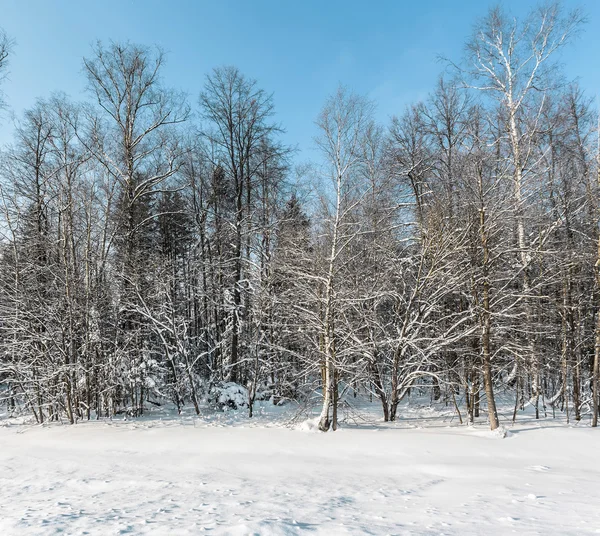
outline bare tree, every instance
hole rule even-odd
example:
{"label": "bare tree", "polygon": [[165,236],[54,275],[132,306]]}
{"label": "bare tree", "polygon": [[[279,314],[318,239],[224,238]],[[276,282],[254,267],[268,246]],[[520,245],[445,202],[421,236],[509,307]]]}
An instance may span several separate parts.
{"label": "bare tree", "polygon": [[[509,141],[508,168],[512,181],[515,218],[516,222],[515,236],[517,242],[523,294],[530,297],[525,303],[529,326],[533,321],[533,308],[531,298],[533,294],[531,265],[533,257],[526,227],[527,205],[531,182],[537,173],[535,139],[545,101],[545,96],[557,83],[556,66],[553,61],[558,51],[570,41],[583,22],[581,14],[577,10],[563,16],[559,4],[555,3],[534,10],[523,22],[511,17],[500,8],[493,8],[477,26],[471,39],[467,44],[467,56],[465,66],[461,71],[467,77],[466,84],[490,95],[498,100]],[[541,357],[535,346],[535,337],[533,332],[526,333],[528,353],[532,362],[533,392],[537,415],[539,397],[541,393],[540,375],[541,371]]]}
{"label": "bare tree", "polygon": [[[145,322],[144,318],[132,312],[132,306],[137,300],[135,288],[143,293],[144,266],[143,251],[149,224],[155,221],[148,203],[162,189],[168,189],[166,182],[182,168],[185,148],[174,134],[174,127],[189,118],[189,108],[182,95],[161,86],[160,77],[165,58],[163,52],[131,44],[112,43],[107,47],[97,42],[92,57],[83,60],[89,88],[97,103],[101,118],[90,115],[90,128],[92,141],[87,148],[119,186],[119,207],[114,207],[117,229],[115,235],[124,314],[121,321],[122,345],[124,349],[131,346],[130,339],[136,340],[133,350],[123,350],[130,355],[134,367],[143,372],[144,354],[141,350],[140,335],[136,332]],[[134,389],[137,406],[135,413],[143,412],[143,376]]]}
{"label": "bare tree", "polygon": [[[257,82],[246,77],[235,67],[216,68],[208,77],[200,97],[201,114],[205,122],[202,134],[207,142],[207,156],[213,163],[215,170],[219,170],[218,181],[229,184],[233,200],[233,218],[226,223],[231,226],[234,234],[232,297],[229,318],[231,337],[229,347],[228,378],[235,383],[239,377],[238,362],[240,358],[240,338],[244,318],[249,321],[250,307],[248,292],[244,293],[244,283],[250,267],[250,253],[254,211],[255,189],[259,172],[268,160],[274,157],[278,151],[261,151],[262,147],[281,129],[272,122],[273,108],[273,97],[257,86]],[[226,184],[219,184],[218,188],[226,188]],[[246,328],[251,324],[246,321]]]}
{"label": "bare tree", "polygon": [[[331,425],[334,431],[337,427],[337,414],[340,350],[336,324],[341,316],[338,297],[340,278],[340,268],[343,264],[343,256],[360,231],[360,224],[355,221],[352,214],[363,199],[366,192],[358,173],[364,162],[364,154],[365,134],[372,120],[372,104],[362,97],[355,95],[340,87],[334,95],[329,98],[319,116],[317,122],[320,132],[317,143],[325,159],[326,172],[330,178],[333,186],[333,196],[328,211],[328,219],[326,227],[328,249],[322,279],[322,308],[323,404],[318,427],[323,431],[327,431]],[[330,418],[331,408],[334,412]]]}
{"label": "bare tree", "polygon": [[[0,82],[3,82],[6,78],[7,74],[7,70],[10,56],[13,50],[15,44],[14,40],[10,38],[2,28],[0,28]],[[5,106],[4,96],[2,92],[0,92],[0,108]]]}

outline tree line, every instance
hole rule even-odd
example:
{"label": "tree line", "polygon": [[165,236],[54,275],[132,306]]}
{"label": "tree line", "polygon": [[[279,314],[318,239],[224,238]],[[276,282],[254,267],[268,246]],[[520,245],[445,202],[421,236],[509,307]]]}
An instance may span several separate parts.
{"label": "tree line", "polygon": [[[461,422],[474,422],[483,411],[493,430],[499,426],[496,397],[514,402],[512,420],[528,405],[541,417],[561,412],[577,422],[587,414],[598,424],[600,346],[600,182],[597,113],[589,96],[560,72],[559,53],[579,33],[585,18],[551,3],[518,20],[496,7],[477,23],[460,62],[447,61],[447,69],[428,97],[382,125],[374,121],[374,103],[342,86],[327,100],[315,122],[320,161],[294,170],[293,151],[282,143],[272,95],[234,67],[218,67],[208,74],[193,107],[182,93],[165,86],[161,77],[165,56],[160,49],[127,43],[96,44],[82,62],[90,99],[80,104],[59,93],[40,100],[16,120],[14,139],[0,154],[0,397],[10,413],[26,410],[39,422],[107,417],[123,412],[141,416],[149,405],[171,401],[179,411],[187,404],[200,414],[202,401],[215,386],[242,385],[251,417],[254,400],[270,397],[275,404],[292,400],[321,403],[320,430],[336,429],[340,404],[359,393],[379,400],[385,421],[399,419],[399,402],[417,391],[454,407]],[[0,71],[4,72],[14,43],[4,33],[0,37]]]}

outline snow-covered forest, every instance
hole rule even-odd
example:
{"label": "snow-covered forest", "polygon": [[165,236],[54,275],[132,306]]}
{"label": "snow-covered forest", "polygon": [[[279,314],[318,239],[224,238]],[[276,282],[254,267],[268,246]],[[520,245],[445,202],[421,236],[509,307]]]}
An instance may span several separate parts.
{"label": "snow-covered forest", "polygon": [[[162,73],[167,57],[154,45],[100,41],[83,55],[82,75],[87,81],[88,99],[78,103],[61,94],[46,95],[17,119],[14,140],[2,148],[0,163],[0,400],[4,417],[25,416],[37,423],[142,416],[159,407],[200,414],[204,407],[239,409],[251,416],[256,402],[319,409],[318,429],[337,430],[339,409],[357,399],[378,403],[383,421],[399,420],[401,401],[424,397],[453,412],[459,423],[488,422],[492,430],[500,426],[495,399],[509,400],[513,422],[529,407],[539,419],[560,415],[567,421],[597,424],[600,347],[600,187],[597,116],[592,97],[563,75],[560,63],[562,47],[576,47],[585,16],[551,3],[518,20],[498,8],[490,10],[465,39],[465,56],[441,61],[439,81],[427,98],[400,111],[385,125],[374,121],[375,103],[343,86],[328,98],[315,122],[315,141],[321,158],[305,165],[294,164],[294,148],[282,144],[274,94],[234,66],[215,67],[194,96],[182,95]],[[15,46],[8,34],[1,34],[0,68],[7,70]]]}
{"label": "snow-covered forest", "polygon": [[[14,132],[0,153],[0,535],[110,534],[183,535],[417,534],[591,534],[600,532],[600,437],[597,430],[600,401],[600,163],[598,100],[567,74],[563,60],[598,23],[560,3],[548,3],[516,16],[500,6],[474,21],[460,54],[439,58],[439,78],[421,98],[382,121],[376,100],[342,84],[322,103],[319,115],[303,119],[313,128],[314,146],[308,157],[291,140],[276,106],[281,95],[235,66],[218,66],[203,75],[193,93],[182,91],[168,69],[175,57],[151,42],[98,40],[78,56],[83,92],[76,97],[50,91],[21,113],[6,89],[22,45],[6,22],[0,32],[0,133]],[[126,19],[126,2],[117,2],[114,17]],[[159,18],[159,1],[143,5]]]}

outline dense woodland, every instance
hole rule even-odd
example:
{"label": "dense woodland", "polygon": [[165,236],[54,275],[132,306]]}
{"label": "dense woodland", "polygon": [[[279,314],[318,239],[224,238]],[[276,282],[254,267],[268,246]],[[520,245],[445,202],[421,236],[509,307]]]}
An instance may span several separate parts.
{"label": "dense woodland", "polygon": [[[496,8],[477,22],[461,57],[444,60],[440,79],[425,101],[412,104],[383,126],[374,122],[374,103],[343,86],[327,100],[315,122],[315,140],[322,158],[308,166],[294,166],[296,154],[282,143],[274,96],[236,67],[215,67],[193,99],[167,87],[161,75],[166,56],[157,47],[123,43],[99,43],[82,59],[89,97],[82,103],[57,94],[41,99],[16,120],[14,140],[0,153],[0,401],[10,414],[27,411],[38,423],[109,417],[119,413],[140,416],[153,405],[170,403],[200,411],[213,392],[239,385],[251,412],[255,399],[321,404],[320,430],[337,429],[338,407],[358,394],[380,402],[385,421],[400,418],[399,402],[417,392],[454,407],[465,424],[480,419],[499,427],[495,398],[514,400],[514,418],[529,404],[540,418],[562,412],[568,420],[591,419],[597,425],[600,339],[600,185],[597,116],[590,97],[561,73],[560,48],[574,46],[585,19],[548,4],[521,21]],[[2,33],[0,65],[5,74],[15,44]]]}

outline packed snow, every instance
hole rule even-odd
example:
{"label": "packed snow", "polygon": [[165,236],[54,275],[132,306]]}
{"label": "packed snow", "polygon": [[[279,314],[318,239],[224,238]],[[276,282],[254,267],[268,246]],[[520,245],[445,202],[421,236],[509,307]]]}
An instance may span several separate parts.
{"label": "packed snow", "polygon": [[401,420],[391,424],[355,417],[333,433],[317,433],[311,420],[292,423],[284,413],[248,419],[242,411],[208,414],[202,418],[188,417],[83,422],[76,425],[29,426],[5,420],[0,432],[0,535],[102,534],[189,535],[202,533],[227,535],[366,534],[544,534],[579,535],[600,533],[600,434],[584,422],[572,427],[557,419],[536,422],[528,418],[514,425],[506,424],[506,437],[488,432],[484,422],[468,428],[426,409],[403,408]]}

